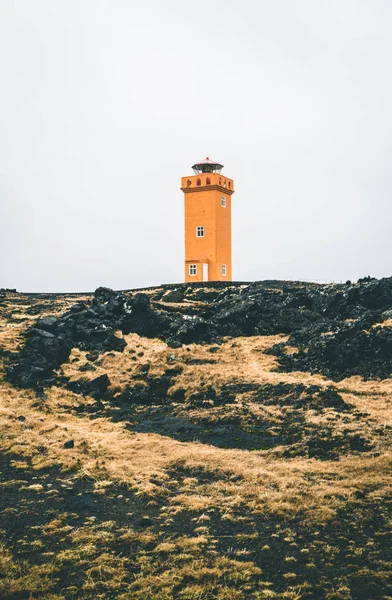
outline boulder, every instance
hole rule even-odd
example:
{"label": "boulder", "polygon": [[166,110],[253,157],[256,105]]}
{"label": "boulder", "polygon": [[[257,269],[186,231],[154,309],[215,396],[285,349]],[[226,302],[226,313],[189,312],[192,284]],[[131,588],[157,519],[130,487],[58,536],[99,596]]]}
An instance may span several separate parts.
{"label": "boulder", "polygon": [[185,295],[185,290],[182,288],[175,288],[174,290],[170,290],[163,295],[161,299],[164,302],[180,303],[183,302]]}
{"label": "boulder", "polygon": [[86,387],[89,391],[90,392],[100,392],[98,393],[106,392],[111,383],[109,378],[107,374],[102,374],[104,375],[99,376],[87,383],[86,382]]}
{"label": "boulder", "polygon": [[96,367],[95,367],[89,363],[85,363],[87,364],[82,365],[79,367],[79,371],[84,372],[92,371],[96,371]]}
{"label": "boulder", "polygon": [[54,330],[59,322],[59,317],[50,316],[43,319],[37,321],[36,326],[37,328],[50,332]]}
{"label": "boulder", "polygon": [[114,333],[110,333],[106,338],[103,344],[104,349],[110,351],[123,352],[123,351],[127,344],[125,340],[122,338],[117,337]]}

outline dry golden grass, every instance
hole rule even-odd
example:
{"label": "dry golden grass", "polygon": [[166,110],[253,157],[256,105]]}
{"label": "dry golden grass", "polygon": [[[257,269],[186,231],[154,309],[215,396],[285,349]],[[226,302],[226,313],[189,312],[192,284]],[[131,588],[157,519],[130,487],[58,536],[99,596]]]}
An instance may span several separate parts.
{"label": "dry golden grass", "polygon": [[392,319],[388,319],[384,321],[383,322],[374,324],[372,327],[373,328],[380,326],[383,327],[392,327]]}
{"label": "dry golden grass", "polygon": [[111,389],[115,388],[121,391],[131,384],[132,378],[138,371],[141,364],[150,364],[150,375],[155,376],[162,375],[163,371],[168,368],[167,358],[169,355],[167,345],[159,340],[154,340],[143,338],[135,334],[123,335],[117,330],[116,335],[125,339],[127,346],[123,353],[105,352],[94,364],[96,371],[80,373],[79,367],[89,361],[85,358],[87,353],[75,348],[73,349],[68,362],[62,366],[62,372],[73,381],[83,379],[88,381],[105,373],[108,375],[111,381]]}
{"label": "dry golden grass", "polygon": [[274,356],[264,354],[265,350],[276,344],[287,340],[287,336],[281,335],[268,336],[240,337],[234,340],[227,340],[216,353],[209,353],[209,346],[200,346],[193,344],[175,351],[170,352],[182,362],[194,358],[205,360],[217,360],[215,364],[185,365],[183,374],[177,378],[176,386],[185,388],[191,392],[205,384],[223,385],[235,381],[239,383],[243,382],[264,384],[268,383],[272,384],[281,382],[296,383],[300,382],[309,385],[331,386],[333,382],[322,376],[299,372],[288,373],[283,374],[276,371],[278,362]]}
{"label": "dry golden grass", "polygon": [[[93,421],[86,417],[75,417],[67,408],[81,402],[79,396],[56,386],[48,390],[44,408],[33,408],[35,397],[30,390],[17,390],[3,381],[0,391],[0,449],[31,459],[35,469],[39,470],[54,462],[66,470],[76,469],[89,476],[124,482],[136,488],[139,493],[154,496],[155,492],[163,493],[169,472],[178,463],[193,469],[201,467],[221,475],[220,481],[207,486],[208,495],[196,481],[189,482],[175,502],[189,508],[203,510],[219,505],[224,499],[227,504],[246,502],[261,510],[288,511],[305,510],[311,519],[331,517],[341,501],[333,498],[347,498],[367,480],[370,468],[379,494],[390,493],[389,471],[392,457],[388,451],[382,456],[342,457],[339,462],[339,481],[331,481],[330,477],[336,473],[337,463],[303,459],[281,460],[247,450],[222,449],[198,443],[184,443],[156,434],[143,434],[126,431],[124,424],[100,418]],[[344,399],[362,411],[370,414],[381,426],[390,423],[392,411],[387,395],[391,390],[392,382],[363,382],[357,376],[335,385],[324,377],[301,373],[274,373],[275,359],[262,353],[264,349],[282,339],[279,335],[267,338],[241,338],[223,345],[217,354],[210,354],[207,347],[190,346],[190,353],[183,349],[174,351],[158,340],[142,340],[136,335],[126,336],[129,346],[145,353],[139,360],[152,363],[154,372],[160,375],[167,364],[166,356],[175,354],[180,360],[192,356],[218,359],[216,364],[208,365],[186,365],[177,384],[192,390],[209,381],[221,385],[234,380],[261,383],[298,382],[345,389]],[[131,360],[129,350],[122,354],[101,357],[97,371],[82,376],[93,378],[104,372],[108,374],[114,386],[124,387],[139,363]],[[81,378],[72,361],[62,368],[69,377]],[[71,453],[63,448],[64,442],[72,438],[76,444]],[[319,423],[329,416],[310,415],[310,422]],[[317,484],[305,482],[304,473],[318,478]],[[83,357],[83,352],[74,350],[70,358]],[[16,419],[21,412],[27,421],[21,422]],[[233,477],[241,477],[241,484],[231,482]],[[159,478],[159,488],[150,481]],[[353,424],[354,430],[361,431],[361,425]],[[44,456],[37,448],[47,448]],[[261,406],[253,406],[255,415]],[[272,413],[277,409],[266,407]],[[348,427],[339,423],[338,428]]]}
{"label": "dry golden grass", "polygon": [[[258,486],[268,491],[269,503],[276,496],[285,496],[284,488],[276,495],[269,492],[271,482],[287,480],[292,489],[304,489],[301,474],[303,470],[334,472],[337,462],[332,462],[329,471],[327,463],[301,459],[280,461],[266,456],[262,458],[251,451],[218,449],[204,444],[179,442],[156,434],[138,434],[126,432],[122,423],[113,423],[106,419],[91,420],[86,417],[75,417],[67,408],[80,403],[80,396],[56,386],[48,390],[45,408],[32,408],[35,398],[31,391],[17,390],[3,381],[0,391],[0,413],[1,449],[32,457],[36,470],[54,460],[68,469],[80,464],[80,469],[89,474],[97,468],[97,458],[104,462],[108,477],[138,486],[142,489],[151,488],[147,481],[159,475],[164,482],[166,470],[179,461],[184,461],[192,468],[202,465],[213,471],[217,469],[243,478],[241,489],[245,496]],[[81,374],[78,369],[85,359],[85,353],[74,349],[68,363],[61,368],[70,379],[93,378],[107,372],[114,387],[122,389],[129,384],[140,363],[152,364],[151,374],[161,375],[168,366],[167,356],[175,356],[185,368],[175,384],[193,391],[210,382],[220,386],[235,381],[263,383],[303,383],[336,388],[347,402],[370,415],[382,426],[391,422],[391,403],[388,396],[392,388],[391,381],[365,382],[355,376],[336,384],[321,376],[297,372],[284,374],[273,371],[276,366],[276,358],[263,354],[265,349],[286,338],[279,336],[241,338],[223,344],[217,353],[211,354],[207,348],[193,345],[177,350],[170,349],[162,341],[143,339],[135,334],[126,336],[128,347],[124,353],[105,353],[98,362],[96,371]],[[347,464],[351,473],[352,460],[356,468],[366,471],[370,462],[384,470],[384,461],[389,461],[389,454],[380,458],[366,457],[362,459],[342,458],[339,464],[340,473]],[[216,359],[217,364],[188,364],[181,362],[189,358]],[[71,437],[76,442],[72,454],[62,448],[62,443]],[[36,446],[45,446],[49,453],[44,456],[35,452]],[[313,506],[321,506],[312,483]],[[310,421],[316,423],[329,416],[310,415]],[[21,411],[27,419],[23,423],[14,419]],[[355,490],[358,481],[356,473],[351,483]],[[332,484],[328,482],[325,493],[330,493]],[[252,406],[255,413],[261,410],[260,406]],[[265,407],[272,414],[277,408]],[[344,485],[350,487],[350,475]],[[78,357],[78,363],[71,362]]]}
{"label": "dry golden grass", "polygon": [[[123,423],[113,423],[106,419],[91,420],[85,417],[75,417],[66,408],[79,402],[77,394],[54,387],[48,390],[44,409],[31,407],[36,399],[30,391],[15,390],[11,385],[3,384],[0,390],[0,450],[13,453],[32,461],[33,468],[38,471],[52,464],[58,464],[66,471],[78,470],[79,474],[104,480],[126,483],[140,494],[153,498],[155,494],[169,494],[166,484],[170,482],[169,474],[178,464],[191,470],[200,468],[219,475],[218,481],[201,485],[197,480],[184,481],[183,491],[173,501],[174,506],[181,506],[188,509],[205,511],[225,503],[228,508],[245,503],[255,511],[285,513],[300,511],[311,520],[322,520],[332,518],[336,509],[353,494],[367,484],[371,469],[372,483],[380,497],[392,492],[392,484],[390,480],[391,455],[389,451],[378,457],[371,455],[342,457],[338,463],[300,458],[290,460],[273,458],[267,455],[244,450],[222,449],[198,443],[184,443],[156,434],[141,434],[127,431]],[[64,441],[74,439],[75,447],[70,451],[63,448]],[[22,413],[26,420],[22,422],[15,418]],[[155,479],[159,481],[159,486],[151,482]],[[335,478],[338,469],[339,479]],[[361,397],[362,404],[367,402]]]}
{"label": "dry golden grass", "polygon": [[[62,485],[72,486],[76,480],[93,480],[93,490],[98,498],[109,497],[118,486],[125,486],[144,507],[147,515],[159,508],[161,518],[166,525],[189,521],[193,533],[174,530],[165,535],[125,528],[115,532],[115,523],[96,524],[94,518],[80,527],[71,526],[65,513],[50,519],[42,530],[44,536],[60,535],[72,542],[72,549],[63,549],[43,567],[32,567],[27,574],[15,563],[8,547],[0,548],[0,572],[8,573],[10,584],[6,590],[9,598],[27,587],[33,599],[41,594],[54,600],[72,597],[53,593],[54,567],[72,564],[83,565],[86,573],[81,598],[119,598],[130,569],[125,553],[116,555],[108,550],[116,540],[137,548],[138,569],[124,598],[169,599],[217,598],[221,599],[260,598],[302,598],[304,590],[296,585],[295,560],[289,551],[284,559],[291,568],[284,574],[288,587],[277,592],[266,579],[254,592],[253,581],[262,581],[262,572],[254,560],[253,545],[261,535],[245,528],[249,519],[264,521],[272,518],[286,524],[296,519],[312,529],[333,523],[340,511],[360,494],[365,494],[369,502],[381,502],[392,495],[391,469],[392,457],[388,444],[375,439],[374,451],[343,455],[338,460],[324,461],[303,457],[283,458],[278,449],[260,451],[226,448],[195,441],[179,441],[166,435],[133,431],[127,422],[114,422],[108,417],[91,418],[84,413],[76,415],[74,408],[95,402],[58,386],[46,390],[47,399],[40,401],[34,391],[17,389],[3,379],[0,371],[0,453],[12,456],[16,480],[19,472],[30,469],[39,477],[27,490],[38,495],[44,490],[39,474],[56,467],[62,475]],[[129,334],[125,353],[104,353],[95,363],[97,371],[81,373],[78,368],[87,361],[85,352],[74,349],[68,362],[60,368],[72,381],[108,374],[112,389],[125,390],[142,364],[149,363],[151,376],[160,376],[175,363],[184,368],[177,377],[174,389],[182,387],[189,394],[211,384],[217,387],[235,382],[263,384],[298,383],[336,389],[347,403],[360,413],[336,418],[334,411],[306,411],[305,423],[321,429],[333,422],[334,431],[343,435],[349,431],[369,437],[375,429],[390,426],[392,419],[391,397],[392,381],[364,381],[358,376],[336,383],[322,376],[299,372],[279,373],[276,358],[263,353],[271,346],[285,340],[286,336],[264,336],[227,340],[212,354],[209,346],[192,345],[172,350],[162,341]],[[211,426],[223,418],[238,417],[243,407],[254,421],[266,417],[272,424],[286,414],[288,407],[253,403],[245,393],[238,396],[236,404],[209,410],[208,417]],[[37,317],[16,324],[0,314],[0,347],[15,350],[22,341],[22,333]],[[225,526],[237,528],[239,546],[220,555],[216,548],[221,544],[214,521],[217,514]],[[177,417],[204,418],[205,411],[180,404],[176,409]],[[75,299],[62,298],[61,306],[50,304],[40,317],[64,311]],[[260,540],[258,555],[268,554],[274,542],[273,537]],[[291,551],[295,547],[295,538],[284,530]],[[72,438],[73,449],[64,449],[64,443]],[[215,592],[217,580],[226,583]],[[214,361],[195,365],[195,361]]]}

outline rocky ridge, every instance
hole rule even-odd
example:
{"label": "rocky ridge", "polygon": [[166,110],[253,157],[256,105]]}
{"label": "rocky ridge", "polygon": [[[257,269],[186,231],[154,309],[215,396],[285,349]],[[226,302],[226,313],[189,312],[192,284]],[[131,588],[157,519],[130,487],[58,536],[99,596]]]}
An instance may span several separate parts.
{"label": "rocky ridge", "polygon": [[238,286],[230,284],[201,289],[184,284],[168,290],[164,288],[150,294],[117,292],[106,288],[98,288],[91,301],[77,302],[61,316],[40,319],[26,331],[24,348],[8,357],[7,377],[10,381],[22,387],[49,386],[56,382],[54,370],[67,360],[73,347],[99,354],[106,351],[122,352],[127,344],[120,334],[135,333],[144,337],[161,339],[174,349],[186,344],[220,344],[223,338],[245,336],[288,334],[289,339],[268,350],[279,358],[280,370],[285,371],[303,370],[325,375],[336,381],[352,375],[360,375],[366,378],[387,378],[392,372],[392,303],[392,278],[377,280],[368,278],[355,284],[316,285],[293,282],[257,282]]}

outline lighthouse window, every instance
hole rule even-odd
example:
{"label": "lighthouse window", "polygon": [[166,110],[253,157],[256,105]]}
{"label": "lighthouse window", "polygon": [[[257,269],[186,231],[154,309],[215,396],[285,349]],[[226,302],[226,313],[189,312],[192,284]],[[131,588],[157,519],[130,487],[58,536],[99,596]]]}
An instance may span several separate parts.
{"label": "lighthouse window", "polygon": [[192,276],[196,276],[197,272],[197,265],[195,264],[190,264],[189,267],[189,275]]}
{"label": "lighthouse window", "polygon": [[212,184],[211,183],[210,177],[207,177],[206,180],[206,184],[208,185]]}
{"label": "lighthouse window", "polygon": [[226,276],[226,264],[222,264],[222,276]]}
{"label": "lighthouse window", "polygon": [[201,179],[197,179],[197,186],[200,186],[201,184]]}
{"label": "lighthouse window", "polygon": [[226,199],[223,195],[221,198],[221,203],[223,208],[224,207],[225,209],[226,205]]}
{"label": "lighthouse window", "polygon": [[196,236],[199,237],[204,237],[204,226],[197,226],[196,229]]}

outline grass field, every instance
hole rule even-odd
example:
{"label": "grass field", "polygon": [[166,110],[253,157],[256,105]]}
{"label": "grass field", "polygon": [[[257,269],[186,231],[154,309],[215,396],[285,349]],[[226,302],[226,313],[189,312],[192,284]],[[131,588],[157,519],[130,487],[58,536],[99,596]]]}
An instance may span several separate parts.
{"label": "grass field", "polygon": [[[358,376],[335,383],[317,374],[277,372],[277,359],[263,352],[285,336],[261,336],[226,339],[221,346],[190,345],[174,350],[161,341],[127,334],[124,353],[107,352],[91,363],[92,371],[79,370],[87,363],[86,353],[76,348],[57,374],[70,383],[39,391],[15,388],[3,378],[7,351],[16,351],[23,342],[23,332],[39,316],[61,313],[75,302],[74,297],[40,300],[12,294],[2,303],[0,323],[1,372],[0,377],[0,597],[6,599],[155,599],[210,600],[265,599],[392,600],[391,440],[392,436],[392,380],[364,381]],[[151,386],[169,373],[171,383],[166,395],[154,404],[127,401],[126,390]],[[111,380],[110,394],[99,398],[72,392],[72,383],[93,378],[106,373]]]}

